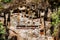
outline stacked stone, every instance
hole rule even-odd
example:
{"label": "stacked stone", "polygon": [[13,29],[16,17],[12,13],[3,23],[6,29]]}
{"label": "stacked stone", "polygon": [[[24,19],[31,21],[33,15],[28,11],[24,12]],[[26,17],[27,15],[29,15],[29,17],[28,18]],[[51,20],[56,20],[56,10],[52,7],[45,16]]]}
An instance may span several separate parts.
{"label": "stacked stone", "polygon": [[[46,15],[45,15],[45,9],[44,8],[42,8],[42,6],[39,3],[38,5],[35,4],[33,3],[26,4],[26,2],[24,1],[20,3],[22,5],[20,5],[17,8],[10,10],[11,15],[10,16],[12,16],[10,18],[12,18],[10,20],[11,20],[9,24],[7,20],[8,20],[8,16],[9,14],[6,15],[6,23],[8,23],[8,27],[12,29],[16,29],[17,24],[19,26],[19,25],[25,25],[27,27],[28,25],[31,25],[32,26],[35,25],[36,26],[37,25],[39,29],[38,29],[40,33],[39,33],[40,35],[39,35],[41,37],[42,36],[43,37],[43,40],[45,38],[45,34],[50,35],[49,31],[50,32],[49,29],[51,25],[50,25],[50,14],[51,14],[51,12],[50,9],[48,9],[47,19],[46,20],[44,19]],[[33,39],[29,39],[29,40],[38,40],[34,38]],[[12,32],[14,31],[18,33],[16,30],[14,30]],[[21,40],[24,40],[23,38]],[[24,3],[23,5],[22,3]],[[34,32],[36,32],[35,30]],[[23,20],[23,23],[22,23]],[[13,27],[13,26],[15,26]],[[35,37],[35,35],[34,36]],[[10,25],[11,24],[11,25]],[[12,28],[11,27],[12,27]],[[46,32],[46,33],[45,32]],[[19,34],[18,34],[19,35]],[[28,34],[27,34],[28,35]],[[38,34],[37,35],[38,35]],[[20,36],[21,37],[21,36]],[[19,37],[18,37],[19,38]],[[39,37],[38,38],[39,38]],[[18,39],[19,40],[19,39]],[[26,40],[27,40],[27,39]]]}

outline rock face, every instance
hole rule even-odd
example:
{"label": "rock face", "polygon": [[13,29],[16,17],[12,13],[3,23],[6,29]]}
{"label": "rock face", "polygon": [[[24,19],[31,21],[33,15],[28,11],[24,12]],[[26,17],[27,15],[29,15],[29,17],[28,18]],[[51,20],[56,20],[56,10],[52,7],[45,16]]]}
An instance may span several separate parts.
{"label": "rock face", "polygon": [[[31,19],[24,17],[24,14],[20,14],[19,19],[20,17],[19,24],[19,25],[23,25],[27,26],[34,25],[39,26],[40,24],[40,19],[39,18],[37,19]],[[15,25],[13,24],[17,25],[18,23],[18,17],[16,16],[19,16],[15,13],[13,16],[12,18],[11,16],[11,25]]]}
{"label": "rock face", "polygon": [[[37,29],[33,30],[34,29],[17,29],[13,31],[18,32],[17,33],[17,37],[21,38],[20,37],[22,38],[19,40],[24,39],[22,40],[27,39],[25,40],[29,39],[27,40],[33,40],[35,37],[35,40],[39,37],[39,33],[38,35],[39,31],[37,31],[35,30]],[[38,33],[35,33],[35,31],[37,32]],[[17,30],[18,31],[16,31],[16,30]],[[10,33],[11,33],[11,32],[10,31]],[[33,38],[32,39],[32,37],[33,37]]]}
{"label": "rock face", "polygon": [[[10,19],[10,22],[8,23],[7,19],[8,19],[8,16],[6,16],[6,20],[8,25],[7,26],[9,28],[9,37],[8,37],[10,39],[12,38],[12,40],[15,40],[15,38],[13,38],[14,37],[16,36],[17,40],[45,40],[45,37],[47,37],[45,35],[47,33],[47,35],[50,35],[50,33],[49,33],[50,31],[48,29],[50,27],[50,19],[49,18],[50,18],[50,15],[51,13],[50,10],[49,11],[48,13],[50,13],[47,15],[47,19],[46,20],[44,18],[46,15],[45,15],[45,10],[40,7],[42,5],[39,6],[34,4],[34,3],[29,3],[27,4],[25,3],[25,4],[21,4],[24,3],[24,1],[22,3],[18,4],[18,6],[17,6],[18,1],[16,1],[16,6],[14,5],[13,8],[12,7],[10,7],[12,9],[8,10],[8,12],[5,13],[5,15],[7,15],[8,14]],[[31,1],[25,0],[29,2]],[[13,2],[15,4],[14,2],[15,2],[15,1]],[[10,6],[12,6],[11,4]],[[21,0],[18,0],[21,1]],[[10,13],[10,16],[9,13]],[[46,30],[46,33],[45,33]],[[15,8],[13,9],[13,8]],[[47,29],[45,30],[45,29]],[[17,6],[17,7],[16,7]],[[16,8],[15,7],[16,7]]]}
{"label": "rock face", "polygon": [[[40,26],[41,24],[40,24],[40,18],[34,19],[33,18],[29,18],[29,17],[24,16],[26,15],[26,12],[21,12],[21,13],[13,13],[11,14],[12,16],[10,17],[11,18],[11,21],[10,21],[11,24],[9,28],[10,29],[10,32],[9,33],[10,33],[9,38],[13,37],[13,36],[17,36],[17,40],[39,40],[39,38],[40,36],[45,37],[40,34],[40,31],[41,29],[40,29]],[[45,20],[42,18],[41,22],[42,21],[42,25],[44,27],[44,24],[43,23],[44,23],[43,21]],[[19,28],[17,27],[18,26],[18,24],[21,25],[23,28]],[[29,11],[28,11],[28,14],[29,14]],[[33,28],[33,25],[35,28]],[[37,26],[36,28],[35,26]],[[14,35],[11,35],[14,34]],[[44,39],[44,38],[41,38]],[[29,16],[31,16],[29,15]],[[24,26],[26,26],[24,27]],[[20,9],[20,8],[19,8]],[[24,10],[25,10],[25,9]],[[32,10],[31,10],[32,11]],[[28,16],[28,15],[27,15]],[[20,27],[20,26],[19,26]],[[32,27],[32,28],[31,27]],[[18,28],[18,29],[17,29]],[[43,28],[42,28],[43,29]],[[44,34],[43,34],[44,35]]]}

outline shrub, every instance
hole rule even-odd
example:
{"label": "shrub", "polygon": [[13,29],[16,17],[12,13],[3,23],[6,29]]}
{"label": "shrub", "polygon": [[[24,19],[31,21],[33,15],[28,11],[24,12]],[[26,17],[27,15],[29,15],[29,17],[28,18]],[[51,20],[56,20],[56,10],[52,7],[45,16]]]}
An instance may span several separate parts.
{"label": "shrub", "polygon": [[0,21],[0,40],[4,40],[5,38],[5,29]]}

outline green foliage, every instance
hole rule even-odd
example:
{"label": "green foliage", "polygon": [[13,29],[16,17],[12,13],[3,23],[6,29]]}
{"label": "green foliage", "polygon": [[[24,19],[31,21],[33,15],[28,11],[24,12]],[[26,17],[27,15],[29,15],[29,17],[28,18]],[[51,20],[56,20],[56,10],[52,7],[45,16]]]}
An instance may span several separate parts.
{"label": "green foliage", "polygon": [[5,29],[2,25],[2,23],[0,23],[0,34],[5,34]]}
{"label": "green foliage", "polygon": [[11,2],[11,0],[2,0],[2,2],[7,3]]}
{"label": "green foliage", "polygon": [[5,36],[5,29],[0,21],[0,40],[4,40],[5,38],[4,34]]}
{"label": "green foliage", "polygon": [[51,15],[52,19],[52,24],[53,26],[57,26],[60,21],[59,19],[59,15],[55,12]]}
{"label": "green foliage", "polygon": [[59,10],[55,12],[54,11],[51,15],[52,21],[51,23],[53,27],[54,25],[54,31],[52,35],[56,36],[56,35],[58,31],[58,26],[60,22],[60,10]]}
{"label": "green foliage", "polygon": [[0,2],[0,9],[3,8],[2,4]]}

